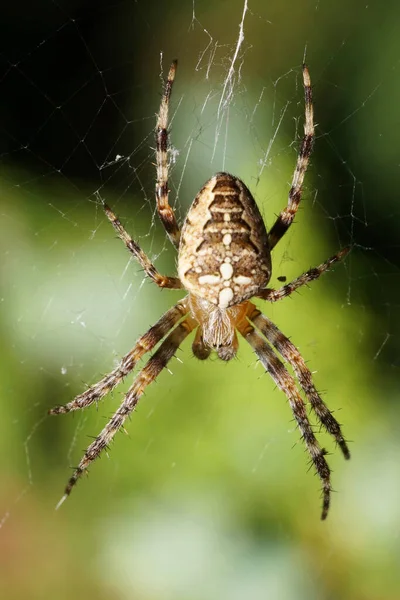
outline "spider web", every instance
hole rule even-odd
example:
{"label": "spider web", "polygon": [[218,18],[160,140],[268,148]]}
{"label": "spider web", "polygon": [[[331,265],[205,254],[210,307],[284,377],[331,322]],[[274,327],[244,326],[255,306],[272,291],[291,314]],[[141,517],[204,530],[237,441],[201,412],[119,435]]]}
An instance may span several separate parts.
{"label": "spider web", "polygon": [[[389,3],[383,14],[377,5],[311,2],[287,3],[238,0],[228,4],[191,0],[181,3],[130,1],[90,3],[44,0],[34,5],[20,1],[8,6],[3,26],[1,63],[2,287],[2,463],[5,485],[0,501],[0,540],[19,539],[19,524],[49,521],[62,538],[62,522],[74,528],[97,506],[89,519],[87,551],[93,541],[97,517],[104,519],[93,581],[78,575],[91,594],[98,593],[94,580],[109,590],[118,583],[122,598],[141,590],[144,597],[193,598],[263,597],[265,587],[286,598],[322,597],[323,584],[303,580],[304,556],[293,557],[291,544],[279,543],[272,560],[268,540],[259,546],[232,525],[240,511],[234,502],[226,505],[226,495],[243,485],[255,510],[247,516],[270,532],[258,511],[271,514],[298,539],[276,507],[296,487],[307,490],[316,520],[318,484],[304,474],[304,458],[284,402],[243,343],[235,366],[212,361],[196,365],[187,343],[170,366],[151,389],[129,427],[131,439],[126,442],[118,435],[109,464],[92,468],[89,482],[82,481],[62,518],[52,512],[72,464],[77,464],[88,435],[99,431],[130,383],[94,411],[76,414],[74,419],[47,418],[47,408],[67,401],[112,368],[133,343],[180,295],[154,290],[131,260],[106,221],[101,204],[105,199],[162,273],[175,274],[177,256],[165,237],[154,206],[154,128],[162,84],[172,58],[180,61],[171,101],[170,197],[180,222],[203,183],[215,172],[225,170],[242,178],[254,195],[268,227],[285,204],[303,130],[304,112],[301,64],[306,59],[312,78],[317,129],[314,151],[297,220],[274,252],[272,287],[277,287],[324,260],[348,244],[353,250],[345,263],[293,298],[263,310],[290,336],[315,369],[318,389],[329,391],[327,403],[340,413],[350,437],[357,440],[351,478],[336,456],[332,457],[339,494],[334,506],[345,526],[362,527],[350,522],[366,488],[384,488],[385,510],[375,510],[382,499],[372,492],[361,511],[366,539],[387,530],[381,544],[386,549],[399,502],[400,484],[393,474],[398,443],[392,424],[398,417],[396,382],[400,357],[399,319],[397,114],[399,50],[393,28],[399,9]],[[210,488],[210,473],[224,473],[225,462],[237,474]],[[235,576],[223,577],[223,555]],[[38,537],[33,528],[28,548],[34,548]],[[111,517],[111,508],[122,512],[121,521]],[[243,415],[242,398],[253,398]],[[366,444],[376,434],[374,453]],[[170,507],[163,510],[156,505],[160,498]],[[111,574],[99,576],[106,562]],[[205,584],[199,563],[210,576]],[[43,534],[48,542],[52,539],[47,525]],[[19,544],[9,560],[21,555]],[[134,506],[138,517],[127,517]]]}

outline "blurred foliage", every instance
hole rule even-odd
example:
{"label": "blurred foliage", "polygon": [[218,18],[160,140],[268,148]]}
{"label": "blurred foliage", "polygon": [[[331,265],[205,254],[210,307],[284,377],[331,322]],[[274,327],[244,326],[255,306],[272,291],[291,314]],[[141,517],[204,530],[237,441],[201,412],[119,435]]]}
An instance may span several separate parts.
{"label": "blurred foliage", "polygon": [[[249,1],[227,120],[219,120],[218,104],[238,39],[243,2],[83,2],[77,0],[26,2],[7,3],[2,22],[1,167],[1,389],[0,594],[2,598],[134,598],[140,600],[260,599],[393,600],[399,598],[400,513],[398,364],[400,356],[399,311],[398,107],[399,79],[398,4]],[[268,225],[285,204],[303,122],[301,66],[305,47],[314,87],[317,138],[301,209],[294,225],[274,253],[273,287],[282,274],[290,280],[347,244],[355,246],[346,262],[294,297],[263,309],[300,349],[315,374],[316,385],[339,417],[352,444],[353,459],[346,465],[327,435],[317,433],[329,450],[335,490],[328,522],[319,522],[319,480],[312,476],[286,401],[243,341],[236,361],[226,364],[214,359],[201,363],[193,358],[189,340],[156,383],[148,389],[129,425],[129,437],[117,435],[109,460],[98,461],[59,511],[53,510],[73,465],[120,401],[131,377],[96,409],[56,418],[46,417],[47,408],[68,401],[109,369],[181,294],[154,288],[131,261],[104,217],[96,190],[107,200],[164,273],[175,273],[175,257],[154,214],[153,126],[160,97],[160,51],[165,70],[171,57],[181,60],[172,103],[172,143],[177,152],[170,185],[181,220],[202,183],[223,168],[240,176],[251,187]],[[215,130],[223,125],[215,148]]]}

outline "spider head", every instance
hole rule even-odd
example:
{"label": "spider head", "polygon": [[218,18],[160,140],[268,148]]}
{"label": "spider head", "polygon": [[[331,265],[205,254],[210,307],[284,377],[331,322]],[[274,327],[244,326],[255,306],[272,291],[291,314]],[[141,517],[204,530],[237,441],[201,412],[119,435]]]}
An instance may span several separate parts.
{"label": "spider head", "polygon": [[235,329],[246,317],[247,307],[247,301],[226,309],[222,309],[210,302],[193,294],[189,294],[189,304],[192,315],[199,325],[194,342],[192,347],[194,355],[201,360],[208,358],[212,350],[217,352],[219,358],[225,361],[228,361],[235,357],[238,349],[238,341]]}

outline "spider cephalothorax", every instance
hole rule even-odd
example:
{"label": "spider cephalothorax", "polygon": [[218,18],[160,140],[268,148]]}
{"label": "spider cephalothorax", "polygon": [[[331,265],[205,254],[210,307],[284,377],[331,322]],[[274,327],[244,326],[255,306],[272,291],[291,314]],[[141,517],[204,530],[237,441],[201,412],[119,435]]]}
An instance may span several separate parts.
{"label": "spider cephalothorax", "polygon": [[312,148],[314,133],[311,84],[307,67],[303,64],[303,78],[305,94],[305,132],[294,173],[287,206],[281,213],[268,233],[256,204],[250,192],[241,180],[227,173],[217,173],[201,189],[190,208],[180,232],[174,212],[168,202],[168,108],[177,65],[176,60],[171,66],[157,119],[156,136],[157,181],[156,186],[157,210],[170,240],[178,249],[178,277],[169,277],[160,274],[136,242],[131,238],[110,208],[104,203],[105,213],[129,251],[139,262],[148,276],[160,287],[186,290],[189,294],[168,311],[140,339],[114,370],[66,405],[50,409],[51,414],[65,413],[87,407],[105,396],[129,374],[143,355],[161,344],[137,376],[117,411],[88,448],[68,483],[60,503],[68,496],[76,482],[109,443],[136,406],[145,389],[167,364],[185,338],[194,330],[193,352],[197,358],[205,360],[213,350],[224,361],[232,359],[238,351],[238,333],[251,345],[264,367],[287,397],[302,437],[323,486],[322,519],[327,518],[331,489],[330,470],[325,457],[326,451],[319,445],[308,417],[305,403],[292,377],[278,356],[278,352],[292,368],[302,390],[321,425],[333,436],[347,459],[350,455],[339,424],[321,398],[313,383],[311,373],[296,347],[249,299],[255,297],[274,302],[287,296],[300,287],[318,277],[347,254],[348,249],[344,249],[324,263],[308,271],[293,281],[276,290],[266,288],[271,276],[271,252],[293,222],[301,198],[302,186]]}

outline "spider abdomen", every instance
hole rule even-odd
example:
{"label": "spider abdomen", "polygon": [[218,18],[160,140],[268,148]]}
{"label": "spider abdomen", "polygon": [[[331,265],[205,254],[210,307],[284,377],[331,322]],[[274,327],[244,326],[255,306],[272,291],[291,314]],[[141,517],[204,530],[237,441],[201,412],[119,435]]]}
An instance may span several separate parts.
{"label": "spider abdomen", "polygon": [[261,288],[265,287],[271,277],[271,262],[266,229],[257,206],[250,192],[240,179],[226,173],[218,173],[203,186],[190,207],[182,229],[179,251],[178,266],[179,276],[185,288],[190,292],[224,309],[239,303],[253,296]]}

